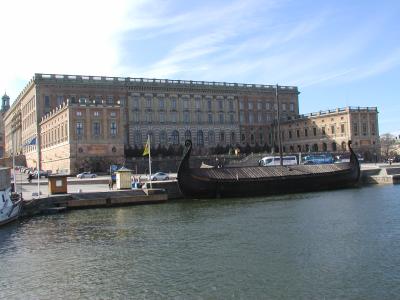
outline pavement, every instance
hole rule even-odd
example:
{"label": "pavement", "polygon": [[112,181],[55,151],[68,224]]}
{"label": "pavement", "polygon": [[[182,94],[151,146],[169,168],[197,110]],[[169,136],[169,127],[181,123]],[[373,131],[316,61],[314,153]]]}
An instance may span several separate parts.
{"label": "pavement", "polygon": [[[109,174],[103,176],[99,176],[95,178],[89,178],[81,179],[74,177],[67,177],[67,189],[68,193],[79,193],[106,192],[110,191],[108,183],[110,178]],[[22,193],[23,199],[30,200],[37,197],[38,187],[38,179],[33,179],[30,184],[27,179],[27,174],[16,171],[16,193]],[[49,196],[48,182],[48,178],[41,178],[39,184],[40,195],[43,197]],[[140,177],[142,183],[146,182],[147,176],[144,174],[139,174],[135,177]],[[176,178],[176,173],[174,174],[170,174],[170,178],[172,179]],[[117,191],[115,185],[114,186],[114,190]]]}

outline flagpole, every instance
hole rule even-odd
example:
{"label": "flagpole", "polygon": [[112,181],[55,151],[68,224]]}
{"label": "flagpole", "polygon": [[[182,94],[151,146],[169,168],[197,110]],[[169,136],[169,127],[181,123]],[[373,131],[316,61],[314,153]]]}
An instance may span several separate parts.
{"label": "flagpole", "polygon": [[37,157],[37,184],[38,194],[38,198],[40,198],[40,156],[39,147],[38,132],[37,134],[36,141]]}
{"label": "flagpole", "polygon": [[152,188],[152,181],[151,176],[152,172],[151,167],[151,148],[150,139],[150,135],[148,135],[148,142],[149,150],[148,148],[149,152],[149,169],[150,175],[149,173],[150,185],[151,190]]}

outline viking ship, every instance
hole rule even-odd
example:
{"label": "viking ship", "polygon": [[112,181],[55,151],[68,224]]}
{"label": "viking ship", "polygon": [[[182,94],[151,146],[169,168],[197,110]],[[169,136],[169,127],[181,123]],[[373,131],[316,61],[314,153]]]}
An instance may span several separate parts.
{"label": "viking ship", "polygon": [[350,162],[318,165],[266,166],[219,167],[209,168],[191,168],[189,161],[192,148],[192,142],[189,140],[185,141],[186,150],[180,163],[177,175],[178,187],[185,198],[207,198],[260,196],[276,194],[316,191],[320,190],[337,189],[355,186],[358,182],[360,177],[360,167],[358,159],[351,146],[351,140],[348,144],[351,153],[350,158]]}

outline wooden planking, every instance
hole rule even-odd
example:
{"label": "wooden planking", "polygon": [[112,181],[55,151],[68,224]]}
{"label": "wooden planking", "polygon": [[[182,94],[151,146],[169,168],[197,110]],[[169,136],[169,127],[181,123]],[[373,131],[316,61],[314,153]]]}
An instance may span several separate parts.
{"label": "wooden planking", "polygon": [[347,164],[328,164],[324,165],[306,165],[284,166],[262,167],[230,167],[224,168],[200,169],[193,169],[196,176],[207,177],[213,179],[225,180],[234,179],[253,179],[271,177],[285,177],[289,176],[312,175],[328,173],[346,170],[351,167]]}

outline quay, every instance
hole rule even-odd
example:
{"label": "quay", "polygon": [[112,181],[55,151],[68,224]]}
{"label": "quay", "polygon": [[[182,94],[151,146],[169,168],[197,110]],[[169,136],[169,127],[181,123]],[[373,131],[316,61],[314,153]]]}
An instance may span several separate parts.
{"label": "quay", "polygon": [[[55,213],[73,209],[103,207],[110,207],[126,205],[138,205],[159,203],[163,203],[169,200],[181,199],[182,195],[177,184],[177,180],[172,180],[152,182],[152,189],[149,185],[149,182],[145,183],[143,189],[131,190],[99,191],[90,190],[87,192],[75,193],[71,193],[60,195],[51,195],[24,201],[23,217],[34,216],[32,215]],[[396,184],[400,183],[400,164],[394,164],[391,166],[387,164],[362,164],[361,171],[360,185],[383,184]],[[107,180],[99,178],[90,180],[72,180],[67,183],[74,185],[79,183],[88,184],[106,184]],[[44,180],[43,185],[48,184]]]}
{"label": "quay", "polygon": [[128,205],[137,205],[161,203],[168,201],[168,195],[164,189],[148,189],[144,189],[101,192],[76,193],[57,195],[52,195],[47,197],[35,198],[31,200],[25,200],[21,217],[28,217],[41,214],[55,213],[73,209],[105,207],[110,207]]}

